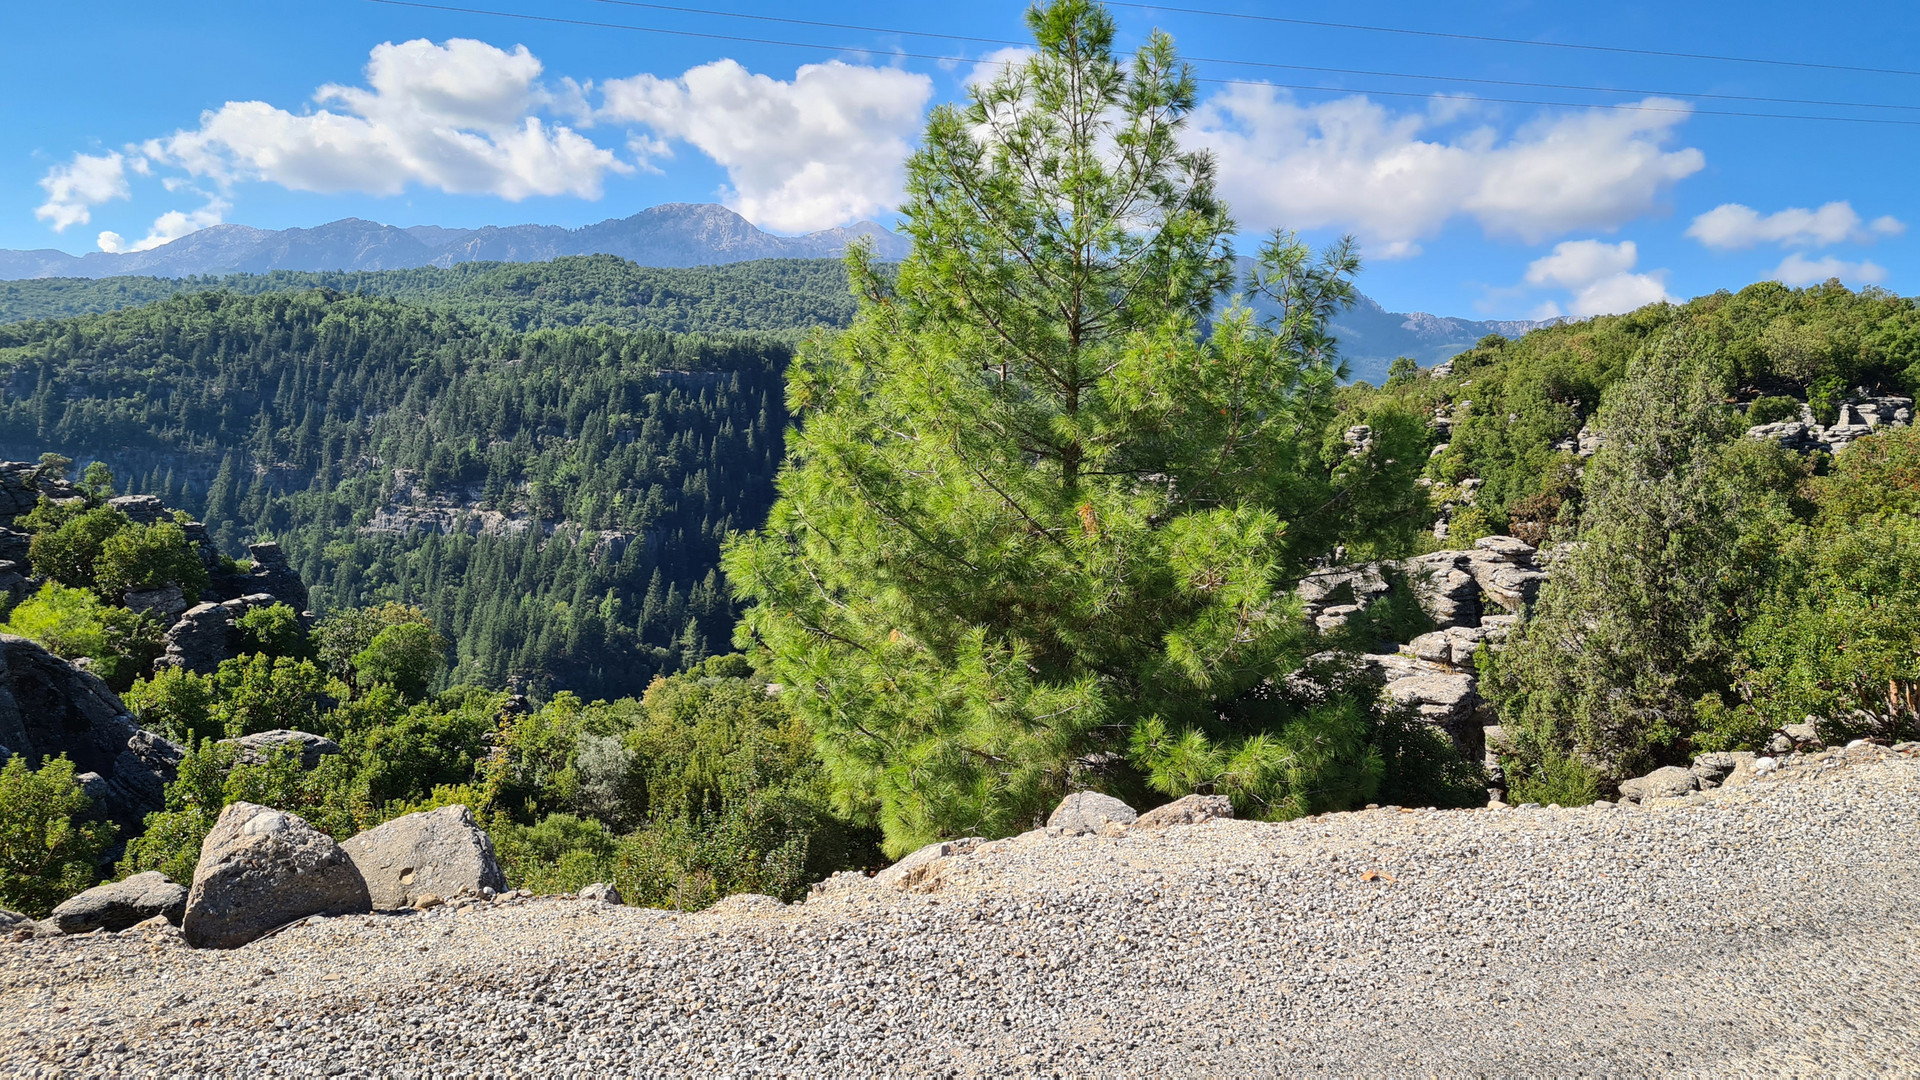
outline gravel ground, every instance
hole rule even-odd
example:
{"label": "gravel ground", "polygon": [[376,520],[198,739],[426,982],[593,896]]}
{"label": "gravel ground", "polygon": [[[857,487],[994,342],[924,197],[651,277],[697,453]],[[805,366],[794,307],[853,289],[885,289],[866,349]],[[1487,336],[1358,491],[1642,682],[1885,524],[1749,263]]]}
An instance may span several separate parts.
{"label": "gravel ground", "polygon": [[1113,837],[1022,837],[945,861],[908,891],[867,882],[790,907],[738,899],[711,913],[679,915],[562,898],[518,899],[422,914],[313,920],[233,952],[195,952],[159,930],[0,944],[0,1070],[29,1076],[152,1073],[527,1075],[600,1072],[688,1074],[1625,1074],[1674,1073],[1844,1075],[1918,1073],[1920,888],[1920,761],[1865,747],[1800,759],[1764,780],[1646,807],[1407,812],[1390,808],[1276,824],[1218,821]]}

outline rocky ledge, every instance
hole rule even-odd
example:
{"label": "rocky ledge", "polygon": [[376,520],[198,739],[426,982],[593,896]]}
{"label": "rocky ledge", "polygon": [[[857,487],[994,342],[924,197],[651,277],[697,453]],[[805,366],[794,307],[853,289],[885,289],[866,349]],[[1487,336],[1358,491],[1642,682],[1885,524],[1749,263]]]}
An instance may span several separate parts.
{"label": "rocky ledge", "polygon": [[385,1075],[651,1073],[834,1075],[879,1073],[1252,1074],[1873,1074],[1909,1071],[1920,995],[1909,976],[1920,947],[1911,897],[1920,879],[1911,823],[1920,815],[1920,760],[1868,745],[1782,757],[1778,768],[1740,783],[1627,805],[1416,812],[1388,807],[1277,824],[1218,819],[1203,802],[1151,820],[1084,798],[1050,828],[992,844],[956,843],[900,874],[845,882],[797,905],[744,896],[691,916],[576,898],[465,899],[412,913],[313,918],[233,951],[192,950],[164,920],[126,931],[0,944],[0,1072],[30,1076],[168,1073]]}

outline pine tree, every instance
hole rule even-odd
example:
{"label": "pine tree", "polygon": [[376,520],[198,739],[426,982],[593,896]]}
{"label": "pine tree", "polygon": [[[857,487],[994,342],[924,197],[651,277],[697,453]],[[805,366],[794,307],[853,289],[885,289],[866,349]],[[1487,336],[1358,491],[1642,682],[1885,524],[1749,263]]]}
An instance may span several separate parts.
{"label": "pine tree", "polygon": [[1243,697],[1299,660],[1307,637],[1291,603],[1291,577],[1339,541],[1363,546],[1409,497],[1424,443],[1417,424],[1403,417],[1358,451],[1327,429],[1339,369],[1324,320],[1349,298],[1358,259],[1346,243],[1317,260],[1291,236],[1277,235],[1252,286],[1271,292],[1287,314],[1261,327],[1242,309],[1218,312],[1232,283],[1231,218],[1215,193],[1211,158],[1181,146],[1181,127],[1196,98],[1193,74],[1158,33],[1128,63],[1114,56],[1111,16],[1086,0],[1057,0],[1028,12],[1038,51],[958,107],[937,108],[910,166],[904,226],[915,247],[894,281],[860,251],[848,258],[862,306],[852,330],[803,350],[789,376],[789,407],[801,419],[767,529],[729,545],[725,565],[734,592],[750,602],[739,640],[765,647],[790,700],[811,726],[844,808],[881,824],[893,854],[944,835],[1001,835],[1030,826],[1064,789],[1074,760],[1096,750],[1128,751],[1135,727],[1148,721],[1228,744],[1240,774],[1181,779],[1255,796],[1279,774],[1274,744]]}

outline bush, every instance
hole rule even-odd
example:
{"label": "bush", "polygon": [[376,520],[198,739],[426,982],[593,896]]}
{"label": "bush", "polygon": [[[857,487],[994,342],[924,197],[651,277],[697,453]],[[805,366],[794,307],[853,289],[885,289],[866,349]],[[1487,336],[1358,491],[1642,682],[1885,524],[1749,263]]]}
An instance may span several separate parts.
{"label": "bush", "polygon": [[276,603],[269,606],[250,608],[235,623],[241,634],[243,651],[275,656],[307,657],[311,650],[307,633],[293,607],[283,603]]}
{"label": "bush", "polygon": [[1599,800],[1601,789],[1599,774],[1570,756],[1549,754],[1531,766],[1517,760],[1506,764],[1508,780],[1508,802],[1515,804],[1528,802],[1567,807],[1584,806]]}
{"label": "bush", "polygon": [[545,893],[573,892],[595,881],[612,881],[616,839],[600,821],[557,812],[546,816],[533,826],[525,826],[506,820],[496,820],[491,831],[496,853],[510,886]]}
{"label": "bush", "polygon": [[386,627],[376,634],[365,649],[355,655],[353,661],[356,685],[364,690],[382,684],[391,686],[408,698],[417,699],[424,696],[432,680],[443,665],[447,642],[428,625],[420,622],[406,622]]}
{"label": "bush", "polygon": [[160,589],[170,584],[180,586],[188,604],[197,603],[201,589],[208,583],[208,575],[198,553],[187,540],[180,525],[170,522],[161,522],[148,526],[132,525],[119,529],[103,541],[94,572],[96,587],[102,598],[112,603],[120,603],[128,592]]}
{"label": "bush", "polygon": [[83,819],[91,803],[76,780],[74,766],[64,755],[44,761],[38,770],[29,768],[24,756],[13,755],[0,768],[0,905],[37,918],[45,918],[60,901],[92,885],[98,878],[98,861],[113,841],[114,827]]}
{"label": "bush", "polygon": [[1755,400],[1749,405],[1746,416],[1749,426],[1756,426],[1800,419],[1801,414],[1801,404],[1797,399],[1786,396],[1763,396]]}
{"label": "bush", "polygon": [[117,691],[126,689],[137,675],[148,670],[163,651],[163,625],[154,617],[102,604],[89,589],[65,586],[56,581],[47,583],[35,595],[14,608],[0,631],[28,638],[67,660],[89,659],[95,672]]}
{"label": "bush", "polygon": [[201,740],[225,738],[224,720],[213,715],[218,691],[211,679],[183,668],[167,666],[159,668],[150,679],[136,680],[122,696],[124,702],[138,718],[142,726],[183,744],[190,745]]}
{"label": "bush", "polygon": [[93,590],[97,587],[97,567],[108,540],[130,524],[125,515],[109,507],[89,509],[74,503],[55,503],[43,497],[35,509],[20,521],[33,534],[29,544],[29,558],[35,573],[71,587]]}

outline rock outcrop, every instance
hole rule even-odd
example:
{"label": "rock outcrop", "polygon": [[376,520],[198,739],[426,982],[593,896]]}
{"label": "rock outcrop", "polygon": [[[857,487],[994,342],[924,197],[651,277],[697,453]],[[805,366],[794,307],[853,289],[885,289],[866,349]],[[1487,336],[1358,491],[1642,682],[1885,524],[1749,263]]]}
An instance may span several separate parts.
{"label": "rock outcrop", "polygon": [[248,611],[280,602],[270,593],[254,593],[220,603],[202,603],[186,611],[164,635],[165,651],[155,665],[179,667],[201,674],[211,674],[221,662],[238,656],[242,647],[241,634],[236,624]]}
{"label": "rock outcrop", "polygon": [[310,770],[318,767],[323,757],[341,753],[341,747],[332,740],[314,734],[286,729],[275,729],[231,739],[220,740],[219,744],[237,747],[237,763],[255,765],[265,764],[273,751],[291,748],[299,754],[302,768]]}
{"label": "rock outcrop", "polygon": [[1835,423],[1829,426],[1817,423],[1810,409],[1803,406],[1801,419],[1756,425],[1748,430],[1749,437],[1775,441],[1790,449],[1805,451],[1816,450],[1831,454],[1842,450],[1852,442],[1872,434],[1884,426],[1905,426],[1912,423],[1914,399],[1895,395],[1875,395],[1861,388],[1839,406]]}
{"label": "rock outcrop", "polygon": [[197,947],[236,948],[290,922],[312,915],[334,915],[371,911],[371,903],[366,885],[350,857],[337,843],[296,815],[245,802],[228,804],[203,842],[181,928],[188,943]]}
{"label": "rock outcrop", "polygon": [[158,735],[140,728],[115,694],[98,678],[25,639],[0,634],[0,756],[22,755],[36,767],[43,759],[64,755],[75,764],[76,775],[92,802],[92,815],[118,825],[122,838],[138,834],[147,814],[164,808],[164,785],[172,780],[184,749]]}
{"label": "rock outcrop", "polygon": [[341,846],[359,872],[374,909],[392,910],[411,906],[423,893],[445,897],[507,888],[505,878],[497,862],[489,836],[477,824],[466,807],[457,805],[399,817],[348,839]]}
{"label": "rock outcrop", "polygon": [[149,871],[87,890],[68,899],[53,909],[49,922],[63,934],[78,934],[100,929],[116,932],[156,917],[161,917],[178,926],[184,915],[188,894],[187,888],[172,881],[157,871]]}

